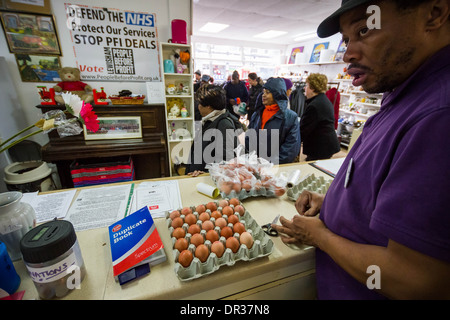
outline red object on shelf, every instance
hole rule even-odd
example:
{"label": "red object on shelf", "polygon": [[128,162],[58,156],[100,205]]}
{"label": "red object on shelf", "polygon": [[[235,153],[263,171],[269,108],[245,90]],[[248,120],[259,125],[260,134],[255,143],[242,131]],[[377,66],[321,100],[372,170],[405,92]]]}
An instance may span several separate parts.
{"label": "red object on shelf", "polygon": [[101,101],[107,99],[107,96],[105,92],[103,87],[101,87],[101,92],[97,92],[96,88],[95,90],[94,88],[93,91],[94,101],[95,105],[106,105],[109,103],[106,101]]}
{"label": "red object on shelf", "polygon": [[186,21],[179,19],[175,19],[171,21],[172,37],[172,43],[187,44],[187,25]]}
{"label": "red object on shelf", "polygon": [[41,101],[41,105],[55,105],[57,104],[55,100],[55,93],[53,88],[50,88],[48,92],[46,89],[46,87],[38,87],[40,88],[39,93],[42,100],[47,100],[45,101]]}

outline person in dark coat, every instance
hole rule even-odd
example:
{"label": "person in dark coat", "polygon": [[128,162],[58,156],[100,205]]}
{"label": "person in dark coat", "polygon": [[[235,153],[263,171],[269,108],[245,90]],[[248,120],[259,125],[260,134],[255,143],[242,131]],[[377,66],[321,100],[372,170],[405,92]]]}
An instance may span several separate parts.
{"label": "person in dark coat", "polygon": [[218,163],[224,160],[226,161],[234,158],[234,150],[238,144],[238,140],[237,136],[241,127],[238,119],[229,113],[226,109],[226,98],[225,91],[220,86],[208,84],[200,86],[196,94],[198,101],[198,109],[202,117],[200,121],[195,121],[196,131],[194,141],[191,147],[189,159],[186,168],[186,174],[194,177],[206,171],[206,163]]}
{"label": "person in dark coat", "polygon": [[253,72],[248,74],[248,81],[251,86],[249,90],[249,97],[247,107],[247,119],[250,121],[253,114],[255,110],[258,96],[262,93],[263,89],[263,84],[262,78],[258,77],[256,73]]}
{"label": "person in dark coat", "polygon": [[300,128],[303,146],[303,154],[307,155],[306,161],[322,159],[329,159],[332,155],[340,150],[340,145],[334,127],[334,110],[332,104],[325,94],[327,87],[327,77],[322,74],[315,73],[310,75],[306,80],[306,85],[305,89],[306,95],[306,107],[300,122]]}
{"label": "person in dark coat", "polygon": [[233,109],[233,106],[236,105],[236,98],[240,98],[241,102],[248,103],[248,97],[249,97],[247,88],[244,82],[239,79],[239,73],[235,70],[232,75],[231,80],[227,82],[224,88],[226,92],[227,105],[227,109],[230,113],[239,118],[239,115],[236,114]]}
{"label": "person in dark coat", "polygon": [[[285,81],[281,78],[269,78],[263,87],[263,92],[257,100],[258,102],[255,110],[246,132],[246,149],[250,152],[255,150],[258,156],[266,159],[272,162],[281,164],[293,162],[300,152],[300,129],[297,114],[291,110],[287,108],[288,103],[287,99]],[[275,148],[273,139],[278,139],[277,143],[278,149]]]}

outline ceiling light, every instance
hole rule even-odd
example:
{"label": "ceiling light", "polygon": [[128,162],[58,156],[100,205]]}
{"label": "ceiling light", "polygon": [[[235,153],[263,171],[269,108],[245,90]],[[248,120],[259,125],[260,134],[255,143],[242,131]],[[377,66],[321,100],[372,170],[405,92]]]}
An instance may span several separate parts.
{"label": "ceiling light", "polygon": [[217,33],[229,27],[229,25],[225,24],[215,23],[209,22],[207,23],[199,29],[199,31],[213,33]]}
{"label": "ceiling light", "polygon": [[270,31],[268,31],[255,35],[254,38],[258,38],[267,39],[275,38],[275,37],[283,35],[289,33],[285,31],[268,30]]}
{"label": "ceiling light", "polygon": [[310,32],[312,33],[307,33],[301,34],[297,36],[296,37],[295,39],[294,37],[294,41],[299,41],[313,38],[317,37],[317,33],[315,32]]}

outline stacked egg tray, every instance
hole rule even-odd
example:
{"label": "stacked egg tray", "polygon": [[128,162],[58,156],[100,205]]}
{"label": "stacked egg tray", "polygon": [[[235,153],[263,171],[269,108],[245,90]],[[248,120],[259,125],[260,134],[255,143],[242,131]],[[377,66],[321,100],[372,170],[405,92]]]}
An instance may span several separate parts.
{"label": "stacked egg tray", "polygon": [[304,179],[300,182],[294,185],[292,188],[288,188],[286,194],[289,199],[296,201],[302,192],[305,190],[316,192],[321,194],[325,194],[330,186],[333,179],[326,179],[322,176],[316,177],[313,173]]}
{"label": "stacked egg tray", "polygon": [[[185,232],[185,238],[189,244],[187,249],[192,253],[193,258],[189,265],[185,267],[178,261],[181,253],[175,246],[177,239],[174,235],[175,228],[172,225],[172,220],[169,212],[166,212],[166,220],[172,241],[173,257],[175,264],[174,270],[176,274],[181,281],[187,281],[208,275],[218,270],[223,266],[232,266],[238,261],[251,261],[271,254],[273,250],[273,242],[251,216],[249,212],[242,207],[244,211],[240,213],[236,211],[232,215],[236,216],[239,222],[243,224],[246,232],[250,234],[253,238],[253,243],[250,249],[244,244],[240,243],[241,234],[235,231],[229,217],[225,214],[221,215],[227,222],[226,226],[230,227],[233,231],[232,237],[236,238],[239,242],[239,246],[236,252],[233,252],[231,248],[226,248],[226,238],[220,235],[221,227],[215,226],[213,230],[218,234],[219,240],[223,245],[225,250],[220,257],[211,251],[212,242],[206,238],[206,232],[202,227],[202,222],[199,218],[200,214],[196,211],[196,207],[188,207],[192,210],[192,214],[197,218],[197,223],[201,229],[200,233],[204,240],[204,244],[208,249],[209,254],[205,262],[201,262],[195,255],[196,246],[191,243],[192,234],[188,233],[189,226],[185,221],[182,226]],[[211,216],[211,210],[206,208],[206,212],[210,216],[209,220],[215,223],[216,219]],[[218,204],[225,200],[215,201],[218,211],[222,214],[222,208]],[[184,222],[187,215],[181,214],[180,217]],[[230,204],[229,206],[234,210],[237,205]]]}
{"label": "stacked egg tray", "polygon": [[225,192],[221,191],[220,192],[221,196],[224,198],[238,198],[239,200],[243,200],[250,197],[276,197],[275,191],[271,188],[267,188],[263,187],[257,188],[253,187],[249,190],[241,189],[240,193],[235,191],[236,190],[232,190],[229,194],[225,194]]}

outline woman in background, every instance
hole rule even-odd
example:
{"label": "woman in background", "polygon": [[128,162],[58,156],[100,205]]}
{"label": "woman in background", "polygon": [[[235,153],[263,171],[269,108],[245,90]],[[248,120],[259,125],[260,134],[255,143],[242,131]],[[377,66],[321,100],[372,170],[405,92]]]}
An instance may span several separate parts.
{"label": "woman in background", "polygon": [[250,86],[249,93],[249,98],[247,106],[247,120],[250,121],[253,114],[255,110],[258,96],[262,93],[263,89],[263,84],[264,84],[263,80],[259,77],[258,77],[256,73],[249,73],[248,77],[248,81],[251,87]]}
{"label": "woman in background", "polygon": [[340,150],[339,142],[334,127],[334,110],[332,104],[325,94],[327,87],[327,78],[324,74],[312,73],[306,80],[305,95],[306,93],[306,107],[300,122],[300,129],[303,146],[303,154],[307,155],[306,161],[322,159],[329,159],[332,155]]}

